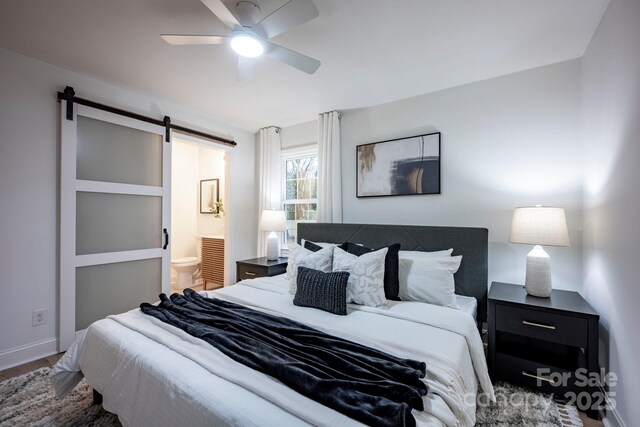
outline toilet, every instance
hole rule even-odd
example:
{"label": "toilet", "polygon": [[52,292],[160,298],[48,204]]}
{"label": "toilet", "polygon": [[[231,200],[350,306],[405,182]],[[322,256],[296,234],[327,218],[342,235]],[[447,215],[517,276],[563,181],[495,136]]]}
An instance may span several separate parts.
{"label": "toilet", "polygon": [[191,288],[200,284],[201,270],[201,248],[202,236],[196,236],[196,247],[197,257],[191,257],[177,258],[171,260],[171,266],[176,273],[175,282],[172,281],[172,288],[176,290],[182,290],[187,288]]}
{"label": "toilet", "polygon": [[179,258],[171,260],[171,266],[176,272],[176,280],[173,286],[176,289],[180,290],[192,287],[196,285],[200,275],[200,259],[197,257],[187,257],[183,258]]}

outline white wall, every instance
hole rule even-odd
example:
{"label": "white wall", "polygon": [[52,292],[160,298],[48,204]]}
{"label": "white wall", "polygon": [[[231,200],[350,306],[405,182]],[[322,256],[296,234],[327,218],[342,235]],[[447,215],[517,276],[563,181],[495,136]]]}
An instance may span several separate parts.
{"label": "white wall", "polygon": [[308,145],[317,144],[317,131],[318,123],[317,119],[312,121],[306,122],[286,127],[281,128],[280,132],[281,144],[282,149],[286,149]]}
{"label": "white wall", "polygon": [[583,294],[601,315],[601,363],[620,377],[620,383],[610,390],[616,393],[617,410],[606,417],[613,424],[624,422],[630,427],[640,421],[640,372],[639,368],[640,352],[640,310],[639,257],[640,227],[638,223],[640,212],[640,3],[636,0],[612,0],[582,60],[582,114],[585,155],[584,206],[584,283]]}
{"label": "white wall", "polygon": [[[198,174],[198,181],[210,179],[219,179],[219,197],[224,204],[226,200],[226,193],[225,189],[226,185],[225,172],[225,152],[215,150],[205,147],[199,147]],[[197,220],[197,230],[200,235],[225,235],[224,217],[218,218],[211,214],[201,214],[199,208],[199,199],[198,197]],[[229,211],[229,215],[233,216],[234,212]]]}
{"label": "white wall", "polygon": [[[581,280],[582,176],[579,136],[579,60],[574,60],[378,106],[343,112],[342,126],[343,222],[361,223],[402,224],[485,227],[489,229],[489,280],[523,284],[527,251],[531,251],[531,246],[508,244],[508,238],[513,207],[539,204],[565,207],[571,241],[570,248],[546,248],[552,259],[554,288],[579,289]],[[356,145],[435,131],[442,132],[441,147],[442,195],[432,195],[357,199],[355,195]]]}
{"label": "white wall", "polygon": [[199,160],[199,149],[197,145],[174,140],[172,146],[172,170],[171,225],[171,255],[172,259],[197,256],[196,241],[195,237],[198,233],[198,225],[197,220],[199,209],[199,170],[198,166]]}
{"label": "white wall", "polygon": [[[0,326],[0,369],[56,352],[58,251],[59,105],[56,101],[56,93],[67,85],[73,86],[79,96],[156,117],[171,116],[174,122],[196,126],[202,130],[233,137],[239,145],[229,153],[230,163],[229,181],[233,184],[227,202],[230,211],[236,212],[229,222],[231,241],[229,251],[233,260],[255,256],[257,208],[254,192],[254,134],[231,127],[189,110],[103,82],[58,68],[0,48],[0,234],[2,241],[0,248]],[[32,310],[46,308],[49,314],[49,323],[32,328]],[[234,282],[234,270],[229,281]]]}

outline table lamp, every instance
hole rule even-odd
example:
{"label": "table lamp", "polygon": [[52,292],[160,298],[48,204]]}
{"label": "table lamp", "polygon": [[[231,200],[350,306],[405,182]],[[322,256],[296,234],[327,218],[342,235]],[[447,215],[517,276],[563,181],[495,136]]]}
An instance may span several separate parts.
{"label": "table lamp", "polygon": [[267,260],[277,260],[279,256],[279,239],[276,232],[286,231],[286,220],[285,211],[279,210],[263,210],[261,214],[259,229],[261,231],[266,231],[270,232],[267,238]]}
{"label": "table lamp", "polygon": [[515,208],[512,221],[509,242],[514,243],[536,245],[527,256],[527,262],[525,284],[525,288],[528,294],[537,297],[547,297],[551,296],[552,284],[550,262],[550,258],[541,245],[556,246],[569,246],[569,238],[564,209],[555,207],[538,206]]}

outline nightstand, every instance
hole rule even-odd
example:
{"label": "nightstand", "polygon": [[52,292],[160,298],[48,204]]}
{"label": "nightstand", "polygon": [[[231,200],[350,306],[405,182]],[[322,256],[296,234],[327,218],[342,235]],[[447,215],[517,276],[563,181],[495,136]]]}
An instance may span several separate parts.
{"label": "nightstand", "polygon": [[288,259],[281,256],[278,260],[270,261],[265,257],[257,258],[237,261],[237,281],[262,277],[268,277],[278,275],[284,273],[286,270]]}
{"label": "nightstand", "polygon": [[[490,376],[494,382],[502,380],[545,393],[551,393],[560,398],[589,393],[588,398],[577,399],[578,408],[593,417],[598,412],[590,406],[594,403],[599,403],[596,397],[591,398],[598,388],[582,383],[581,379],[592,373],[598,373],[598,330],[599,316],[578,292],[554,290],[549,298],[539,298],[528,295],[523,286],[493,282],[488,297],[488,363]],[[581,400],[585,403],[587,407],[580,407]]]}

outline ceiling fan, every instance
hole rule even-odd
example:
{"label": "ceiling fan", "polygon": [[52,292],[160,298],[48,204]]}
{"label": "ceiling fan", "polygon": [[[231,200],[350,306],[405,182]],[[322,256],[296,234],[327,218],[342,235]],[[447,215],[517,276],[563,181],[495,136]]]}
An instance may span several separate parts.
{"label": "ceiling fan", "polygon": [[259,6],[253,1],[243,0],[238,1],[234,12],[230,11],[222,0],[200,0],[212,12],[227,26],[231,29],[231,33],[225,36],[211,35],[196,35],[162,34],[161,37],[167,42],[174,45],[204,45],[229,44],[238,55],[238,80],[252,80],[256,58],[265,55],[271,58],[282,62],[309,74],[313,74],[321,65],[320,61],[268,41],[270,39],[289,30],[294,27],[317,17],[319,13],[312,0],[290,0],[274,12],[260,20],[262,13]]}

